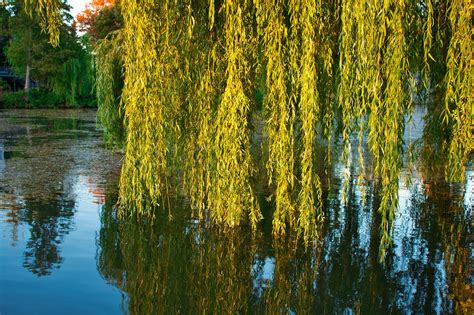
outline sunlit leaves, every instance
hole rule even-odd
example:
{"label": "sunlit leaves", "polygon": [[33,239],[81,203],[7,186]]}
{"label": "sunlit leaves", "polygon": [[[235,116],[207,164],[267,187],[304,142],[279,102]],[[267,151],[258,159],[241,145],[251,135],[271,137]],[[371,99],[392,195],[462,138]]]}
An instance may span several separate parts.
{"label": "sunlit leaves", "polygon": [[[404,151],[405,118],[413,109],[409,87],[417,76],[428,86],[431,55],[444,39],[448,43],[447,58],[445,117],[453,131],[450,147],[449,179],[462,180],[465,165],[472,147],[469,121],[472,114],[469,110],[471,86],[470,0],[428,1],[421,7],[415,1],[393,0],[359,0],[325,1],[312,0],[196,1],[186,0],[150,1],[123,0],[122,4],[125,24],[123,61],[125,84],[122,95],[127,129],[126,153],[121,184],[122,213],[153,216],[154,212],[147,204],[155,205],[170,192],[170,180],[183,187],[200,219],[210,217],[212,221],[231,228],[249,221],[254,228],[262,217],[252,182],[255,169],[250,148],[253,132],[250,123],[253,113],[265,117],[265,136],[269,160],[257,162],[267,165],[271,199],[274,203],[273,224],[274,235],[281,236],[288,228],[298,230],[307,242],[316,235],[318,225],[324,218],[321,181],[316,171],[316,143],[320,129],[330,140],[334,117],[342,116],[343,161],[346,165],[346,185],[351,179],[349,152],[353,136],[357,135],[359,162],[362,167],[365,143],[370,150],[376,182],[380,188],[379,212],[381,217],[381,258],[386,251],[398,202],[398,186]],[[443,6],[448,4],[452,35],[434,22],[443,12]],[[264,108],[262,112],[255,105],[255,81],[263,80]],[[418,36],[422,54],[412,53],[414,25],[424,26]],[[110,69],[103,67],[103,81],[110,77]],[[423,67],[411,68],[410,60],[416,59]],[[362,186],[365,180],[361,169],[358,181]],[[417,24],[410,19],[423,21]]]}
{"label": "sunlit leaves", "polygon": [[40,19],[40,23],[41,27],[49,33],[50,37],[50,41],[53,46],[58,46],[59,42],[59,38],[61,23],[62,23],[60,11],[61,7],[61,0],[25,0],[25,8],[28,13],[33,14],[33,11],[37,13]]}
{"label": "sunlit leaves", "polygon": [[452,125],[452,139],[449,148],[449,155],[448,166],[446,170],[446,176],[449,181],[464,181],[465,177],[465,167],[473,146],[472,127],[473,129],[472,88],[472,37],[471,24],[472,20],[471,13],[472,9],[471,0],[453,0],[449,9],[449,19],[453,34],[452,35],[447,56],[447,71],[445,79],[446,88],[444,117],[447,122]]}

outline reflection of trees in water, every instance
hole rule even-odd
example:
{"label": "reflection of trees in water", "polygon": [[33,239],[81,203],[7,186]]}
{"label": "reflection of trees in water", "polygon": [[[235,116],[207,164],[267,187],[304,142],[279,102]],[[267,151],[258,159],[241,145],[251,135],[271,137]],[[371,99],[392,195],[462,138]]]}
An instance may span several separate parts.
{"label": "reflection of trees in water", "polygon": [[251,271],[253,255],[255,248],[251,235],[234,231],[225,233],[204,229],[192,224],[184,224],[183,218],[176,218],[170,224],[163,218],[154,225],[141,222],[119,222],[115,217],[115,212],[111,207],[105,206],[102,215],[103,227],[99,235],[98,268],[108,281],[113,282],[128,294],[128,310],[133,314],[175,313],[175,312],[190,313],[197,310],[204,313],[234,313],[248,311],[248,300],[252,291],[252,282]]}
{"label": "reflection of trees in water", "polygon": [[[69,175],[72,165],[72,160],[62,146],[38,137],[34,137],[25,143],[25,139],[20,137],[15,144],[14,148],[19,148],[26,155],[17,159],[8,160],[3,175],[5,182],[5,188],[2,195],[2,202],[7,205],[9,221],[15,232],[18,224],[25,223],[30,232],[30,236],[26,243],[26,249],[24,255],[24,267],[38,276],[49,275],[53,268],[58,268],[62,261],[59,247],[63,238],[72,228],[75,204],[73,190],[73,178]],[[47,126],[48,131],[52,126]]]}
{"label": "reflection of trees in water", "polygon": [[[69,173],[72,165],[64,153],[58,161],[60,149],[47,149],[47,156],[39,155],[32,159],[22,160],[20,165],[15,166],[23,170],[13,180],[12,186],[16,188],[14,194],[22,200],[18,207],[17,221],[28,224],[30,237],[26,244],[26,249],[24,255],[24,266],[33,273],[39,276],[49,275],[54,267],[58,269],[63,260],[60,253],[60,246],[64,236],[73,229],[73,218],[75,210],[75,196],[73,191],[74,179]],[[31,174],[35,174],[32,178]]]}
{"label": "reflection of trees in water", "polygon": [[[188,313],[192,312],[207,313],[286,313],[290,310],[300,313],[308,313],[326,304],[326,300],[321,298],[321,290],[317,275],[321,272],[321,251],[315,248],[306,250],[293,234],[270,245],[262,235],[253,235],[244,229],[230,232],[202,228],[179,218],[169,224],[164,217],[154,225],[131,221],[122,222],[117,219],[111,205],[103,207],[102,218],[103,226],[99,235],[98,269],[108,281],[114,283],[128,294],[128,311],[133,314],[150,313]],[[337,305],[330,305],[328,310],[337,309]],[[338,277],[333,272],[332,277]]]}
{"label": "reflection of trees in water", "polygon": [[[28,224],[31,233],[26,245],[26,250],[24,256],[25,260],[23,265],[30,271],[39,276],[48,275],[51,273],[51,269],[59,267],[63,260],[60,254],[60,245],[64,236],[72,230],[73,226],[73,218],[75,210],[75,202],[70,193],[66,192],[46,202],[25,198],[23,210],[21,211],[20,220]],[[64,187],[66,191],[72,189],[72,182],[68,187]]]}
{"label": "reflection of trees in water", "polygon": [[59,245],[61,244],[63,237],[71,231],[72,227],[74,212],[74,200],[69,200],[60,199],[53,200],[45,204],[32,201],[26,201],[25,208],[22,219],[22,221],[29,224],[31,236],[26,244],[25,259],[23,265],[30,271],[39,276],[50,275],[51,269],[59,267],[63,260],[60,254],[60,250]]}
{"label": "reflection of trees in water", "polygon": [[[289,235],[273,242],[271,252],[268,254],[274,262],[274,268],[270,279],[256,287],[254,291],[261,292],[254,301],[253,310],[254,313],[263,313],[272,314],[287,313],[291,310],[299,314],[305,314],[310,313],[315,304],[317,297],[317,287],[315,282],[320,262],[320,249],[312,248],[304,248],[294,235]],[[257,279],[261,277],[262,270],[251,275]],[[260,264],[263,262],[257,258],[265,256],[263,255],[258,255],[254,264]],[[262,243],[260,247],[265,246]]]}
{"label": "reflection of trees in water", "polygon": [[[424,118],[425,122],[422,137],[417,143],[418,155],[418,164],[423,185],[422,194],[417,196],[414,207],[419,213],[419,224],[424,226],[425,237],[428,242],[429,262],[437,260],[444,266],[448,283],[448,293],[455,312],[470,314],[474,313],[474,292],[472,270],[473,261],[472,254],[472,206],[471,201],[463,202],[463,194],[473,194],[468,189],[468,184],[465,188],[458,184],[450,184],[445,181],[446,163],[448,152],[447,145],[452,137],[450,130],[443,119],[443,109],[436,105],[437,101],[427,104],[429,110]],[[473,181],[472,168],[468,167],[467,181]],[[439,96],[435,94],[435,98]]]}
{"label": "reflection of trees in water", "polygon": [[[431,214],[426,216],[422,221],[429,227],[423,230],[430,234],[426,236],[430,250],[430,254],[435,253],[440,256],[440,262],[444,265],[446,276],[448,283],[448,294],[453,304],[455,313],[474,314],[474,291],[472,273],[473,259],[471,255],[472,247],[472,209],[467,209],[468,205],[464,205],[460,192],[459,187],[451,186],[444,182],[437,183],[431,183],[429,191],[420,208]],[[434,261],[434,256],[429,258]],[[442,235],[441,239],[438,235]]]}
{"label": "reflection of trees in water", "polygon": [[[61,253],[61,244],[65,235],[71,231],[74,225],[75,201],[74,187],[81,173],[89,180],[87,184],[94,189],[93,193],[99,198],[102,186],[109,181],[111,185],[116,185],[117,162],[118,158],[99,148],[101,140],[98,136],[101,132],[96,130],[95,113],[84,111],[66,111],[59,113],[55,111],[35,111],[22,114],[13,114],[5,119],[5,136],[8,146],[24,154],[18,158],[6,160],[5,170],[0,175],[0,180],[4,186],[0,194],[0,204],[5,203],[12,229],[14,242],[17,224],[26,223],[24,227],[29,228],[30,237],[27,241],[24,256],[24,267],[39,276],[50,274],[53,268],[59,268],[63,260]],[[30,135],[24,130],[31,130]]]}
{"label": "reflection of trees in water", "polygon": [[[317,275],[315,279],[315,301],[312,312],[339,313],[351,310],[357,313],[368,314],[366,313],[382,314],[392,307],[394,294],[390,279],[385,276],[383,266],[379,263],[380,225],[380,217],[376,212],[378,200],[374,200],[374,186],[366,184],[365,191],[369,196],[365,202],[365,206],[361,206],[362,202],[362,192],[357,185],[357,176],[348,182],[347,193],[347,204],[341,203],[338,197],[333,200],[327,210],[327,220],[325,228],[324,241]],[[342,187],[344,183],[335,178],[334,183]]]}
{"label": "reflection of trees in water", "polygon": [[349,202],[344,207],[335,196],[327,210],[327,220],[322,238],[315,248],[305,248],[291,235],[277,241],[272,241],[268,230],[254,235],[245,230],[221,231],[198,226],[178,214],[171,223],[164,217],[159,217],[154,225],[132,220],[118,220],[110,198],[101,213],[102,225],[98,241],[98,269],[107,281],[113,283],[127,294],[126,305],[130,313],[253,313],[338,313],[351,310],[357,313],[418,312],[462,312],[468,309],[468,298],[473,295],[469,275],[470,258],[469,253],[470,217],[459,203],[459,193],[440,183],[430,185],[430,190],[419,189],[427,187],[418,182],[407,192],[408,204],[401,204],[400,217],[406,226],[397,221],[394,233],[395,247],[388,253],[386,266],[379,264],[378,248],[380,240],[379,217],[376,212],[378,200],[373,198],[375,188],[371,184],[366,187],[369,197],[365,206],[361,208],[360,191],[355,178],[348,187]]}
{"label": "reflection of trees in water", "polygon": [[[63,260],[60,254],[60,245],[64,236],[70,232],[73,228],[73,218],[75,210],[75,197],[73,193],[73,179],[65,174],[62,180],[42,184],[43,180],[38,176],[25,183],[26,177],[20,176],[15,180],[16,190],[2,193],[2,201],[8,205],[9,210],[6,215],[12,227],[12,246],[16,246],[18,225],[24,222],[29,229],[30,237],[26,244],[26,250],[24,254],[24,266],[30,271],[39,276],[48,275],[51,273],[51,269],[59,267]],[[45,187],[56,185],[54,192]],[[41,196],[39,191],[41,187],[45,189]]]}

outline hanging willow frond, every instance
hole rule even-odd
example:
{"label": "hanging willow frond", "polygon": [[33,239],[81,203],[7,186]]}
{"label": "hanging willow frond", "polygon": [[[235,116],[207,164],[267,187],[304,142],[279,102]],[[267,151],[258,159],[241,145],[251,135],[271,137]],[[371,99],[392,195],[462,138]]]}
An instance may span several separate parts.
{"label": "hanging willow frond", "polygon": [[299,106],[302,125],[301,127],[303,135],[303,150],[301,154],[301,189],[298,198],[299,203],[298,208],[299,212],[298,225],[301,234],[304,235],[306,241],[315,237],[317,230],[317,224],[322,222],[323,218],[322,207],[322,190],[320,178],[314,169],[315,159],[315,141],[317,132],[316,129],[320,111],[320,103],[318,89],[318,80],[316,58],[316,29],[314,28],[317,13],[322,14],[322,8],[321,3],[317,3],[314,1],[303,1],[299,7],[301,11],[298,25],[301,27],[301,56],[299,74],[298,80],[300,88],[300,96]]}
{"label": "hanging willow frond", "polygon": [[165,30],[162,26],[163,21],[160,17],[160,7],[154,0],[142,1],[122,1],[122,12],[124,16],[124,41],[125,52],[123,56],[123,61],[125,70],[123,94],[122,98],[126,105],[125,110],[125,116],[127,128],[127,138],[120,187],[120,201],[122,213],[139,215],[154,216],[152,209],[158,205],[164,183],[163,177],[166,173],[166,162],[167,150],[165,137],[166,117],[165,112],[169,106],[165,106],[162,87],[165,76],[165,62],[159,54],[162,36]]}
{"label": "hanging willow frond", "polygon": [[215,152],[217,164],[215,178],[209,203],[212,210],[213,221],[232,227],[240,225],[247,215],[254,229],[262,216],[252,188],[250,182],[250,178],[253,172],[253,167],[250,152],[250,142],[248,124],[248,116],[250,108],[250,101],[243,86],[249,65],[245,55],[246,46],[249,42],[247,37],[251,34],[244,24],[244,16],[247,12],[244,1],[238,1],[226,0],[224,4],[225,20],[225,59],[227,63],[226,72],[227,77],[226,86],[217,109],[216,124]]}
{"label": "hanging willow frond", "polygon": [[123,82],[122,63],[122,58],[124,47],[124,40],[122,30],[117,30],[110,34],[105,38],[97,42],[94,49],[94,63],[96,71],[96,94],[98,106],[98,118],[105,130],[106,141],[113,146],[121,146],[124,140],[124,127],[123,123],[124,117],[124,110],[122,107],[121,94]]}
{"label": "hanging willow frond", "polygon": [[465,167],[473,147],[473,140],[472,133],[474,112],[472,105],[472,60],[471,17],[472,7],[471,0],[452,0],[449,9],[449,19],[453,33],[450,42],[447,57],[447,71],[445,79],[446,89],[444,118],[448,123],[452,124],[452,137],[449,147],[448,167],[446,169],[446,178],[450,181],[459,182],[463,182],[465,178]]}
{"label": "hanging willow frond", "polygon": [[[291,195],[294,187],[294,129],[295,113],[294,102],[289,99],[288,90],[286,59],[286,43],[288,39],[288,31],[284,22],[283,10],[284,6],[283,1],[265,1],[261,3],[260,9],[265,11],[257,13],[265,18],[264,41],[264,55],[267,61],[266,70],[266,77],[267,89],[264,103],[268,112],[267,129],[269,141],[269,158],[267,165],[270,184],[274,182],[276,186],[275,199],[276,207],[273,219],[273,228],[275,234],[285,234],[286,224],[294,225],[295,215],[295,209]],[[297,68],[297,64],[289,67]]]}
{"label": "hanging willow frond", "polygon": [[407,69],[408,65],[403,23],[405,11],[405,1],[397,1],[385,5],[383,9],[387,16],[386,25],[387,32],[391,35],[384,53],[383,75],[386,81],[382,106],[382,112],[380,117],[382,129],[378,136],[381,149],[380,162],[375,161],[380,167],[381,193],[381,201],[379,207],[379,211],[382,217],[381,228],[382,237],[380,247],[380,258],[384,259],[387,245],[391,243],[391,232],[395,211],[398,207],[398,197],[399,177],[402,166],[404,123],[404,114],[411,111],[410,101],[407,95]]}
{"label": "hanging willow frond", "polygon": [[59,39],[60,29],[62,22],[60,11],[61,7],[61,0],[24,0],[25,5],[25,9],[31,16],[33,13],[37,13],[39,17],[40,26],[49,33],[50,37],[50,41],[53,46],[59,46]]}
{"label": "hanging willow frond", "polygon": [[430,89],[429,80],[430,62],[433,58],[431,55],[431,51],[433,43],[433,25],[434,13],[433,4],[432,0],[426,0],[426,19],[424,24],[423,43],[423,83],[426,89]]}
{"label": "hanging willow frond", "polygon": [[[373,161],[374,178],[380,188],[381,243],[380,252],[382,260],[391,241],[391,231],[398,204],[399,175],[402,170],[405,118],[411,116],[414,76],[433,83],[444,99],[445,119],[451,135],[447,176],[452,181],[464,179],[465,169],[472,148],[471,133],[471,52],[470,0],[426,0],[421,7],[417,1],[395,0],[252,0],[195,0],[155,1],[122,0],[125,25],[123,32],[123,66],[124,84],[121,96],[124,108],[126,129],[126,151],[121,180],[120,202],[122,215],[154,216],[156,206],[173,185],[168,182],[177,178],[200,219],[211,217],[211,221],[230,228],[248,222],[255,228],[262,216],[251,179],[255,173],[250,146],[255,133],[250,123],[250,116],[266,116],[265,138],[268,142],[268,158],[265,162],[275,206],[272,219],[274,236],[278,238],[289,229],[297,231],[307,242],[315,237],[324,215],[321,182],[317,172],[316,145],[319,127],[330,145],[334,118],[342,115],[343,162],[346,168],[342,198],[351,179],[350,148],[355,134],[358,140],[359,186],[364,184],[364,151],[367,144]],[[98,48],[98,90],[100,113],[106,112],[116,98],[112,96],[111,51],[105,42]],[[264,94],[263,113],[251,95],[256,95],[256,70],[262,72],[258,93]],[[449,10],[448,23],[443,21],[446,5]],[[440,77],[444,77],[444,85],[437,84]],[[444,29],[450,23],[452,30]],[[412,28],[422,26],[422,31]]]}

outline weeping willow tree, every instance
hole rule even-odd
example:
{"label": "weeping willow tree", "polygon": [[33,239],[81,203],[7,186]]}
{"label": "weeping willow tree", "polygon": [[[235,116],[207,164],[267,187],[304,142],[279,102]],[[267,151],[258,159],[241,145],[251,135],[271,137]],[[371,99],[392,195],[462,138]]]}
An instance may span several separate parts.
{"label": "weeping willow tree", "polygon": [[[315,171],[315,143],[323,114],[341,110],[343,124],[344,160],[348,160],[352,133],[358,135],[359,155],[361,160],[365,133],[374,162],[374,172],[380,187],[381,243],[382,257],[390,240],[391,226],[398,204],[398,186],[404,147],[405,116],[411,113],[413,106],[411,94],[415,72],[410,63],[412,32],[410,19],[417,18],[425,28],[422,38],[424,50],[417,61],[423,65],[424,81],[429,79],[432,56],[434,12],[442,7],[443,3],[404,1],[375,1],[349,0],[331,3],[320,1],[213,1],[209,3],[186,1],[156,3],[152,1],[145,8],[132,2],[124,3],[125,33],[129,34],[126,55],[133,56],[126,65],[124,95],[128,135],[126,159],[122,181],[124,212],[153,214],[144,199],[156,204],[168,189],[166,179],[180,163],[170,162],[171,152],[183,148],[187,158],[184,162],[186,189],[201,217],[207,212],[213,221],[231,227],[248,221],[254,227],[262,216],[255,200],[255,187],[251,186],[254,172],[250,151],[251,132],[250,116],[254,106],[251,94],[257,71],[263,71],[266,84],[264,104],[269,157],[267,164],[269,183],[274,189],[275,211],[273,215],[274,234],[281,235],[289,228],[298,230],[309,240],[317,230],[317,223],[323,220],[321,182]],[[453,131],[450,147],[450,164],[446,173],[454,179],[461,179],[470,150],[470,133],[467,94],[470,90],[470,78],[466,69],[470,61],[468,34],[468,1],[455,1],[449,4],[449,20],[453,33],[445,36],[449,43],[448,56],[438,55],[437,64],[446,62],[446,117]],[[338,65],[337,106],[327,106],[325,100],[332,97],[330,89],[321,88],[320,73],[330,77],[336,61]],[[188,134],[179,129],[182,124],[194,130]],[[338,34],[338,41],[330,40],[333,32]],[[169,27],[180,30],[176,35]],[[414,18],[412,11],[420,12]],[[138,206],[138,212],[129,210]],[[324,17],[333,16],[335,21]]]}
{"label": "weeping willow tree", "polygon": [[79,101],[88,98],[93,99],[93,90],[94,73],[91,65],[92,61],[89,52],[82,48],[78,48],[74,58],[71,58],[64,63],[62,67],[61,76],[57,76],[51,80],[52,90],[55,95],[65,100],[67,104],[75,106],[78,105]]}
{"label": "weeping willow tree", "polygon": [[449,161],[446,175],[449,181],[464,181],[465,177],[465,167],[472,149],[473,140],[472,135],[473,119],[474,111],[472,105],[472,71],[471,66],[473,62],[472,52],[471,21],[472,4],[470,0],[453,0],[448,10],[449,18],[449,22],[452,31],[452,35],[447,55],[446,67],[447,67],[445,80],[446,84],[445,107],[445,118],[452,126],[452,138],[449,147]]}
{"label": "weeping willow tree", "polygon": [[249,26],[249,4],[245,1],[239,1],[225,0],[224,5],[224,30],[225,49],[223,57],[226,63],[226,84],[216,114],[216,130],[214,146],[215,156],[217,161],[215,180],[212,185],[212,193],[208,201],[212,210],[212,217],[217,222],[221,222],[230,227],[239,225],[248,213],[250,222],[254,228],[261,216],[250,182],[250,177],[253,171],[253,167],[250,154],[250,136],[248,124],[248,117],[251,105],[245,87],[250,68],[248,57],[248,50],[250,45],[255,44],[251,37],[252,31]]}
{"label": "weeping willow tree", "polygon": [[123,93],[122,98],[126,105],[125,118],[127,129],[127,138],[126,153],[122,171],[121,188],[122,206],[136,210],[128,212],[153,216],[148,205],[157,205],[161,194],[167,165],[166,161],[167,151],[165,129],[167,122],[166,111],[173,104],[167,104],[164,95],[166,91],[163,81],[166,77],[166,55],[171,52],[163,47],[163,36],[168,40],[169,33],[163,34],[161,25],[168,23],[168,19],[160,19],[161,14],[169,18],[169,11],[152,1],[147,1],[143,4],[136,1],[124,1],[122,10],[124,17],[124,33],[126,50],[123,59],[125,72]]}
{"label": "weeping willow tree", "polygon": [[[98,85],[103,87],[101,111],[122,107],[126,131],[125,154],[120,189],[121,216],[152,217],[167,205],[166,201],[173,192],[188,195],[197,216],[227,227],[249,224],[255,229],[262,218],[255,185],[256,163],[266,163],[270,192],[275,208],[272,217],[274,234],[278,236],[295,229],[309,242],[317,235],[318,224],[324,220],[321,177],[316,171],[318,158],[315,147],[318,140],[325,137],[331,145],[332,129],[336,117],[342,117],[342,159],[346,165],[346,182],[350,181],[351,145],[356,144],[361,168],[366,143],[371,155],[380,198],[378,208],[381,218],[381,258],[390,244],[392,224],[398,204],[399,176],[403,165],[405,121],[411,114],[416,86],[443,96],[443,115],[451,135],[446,145],[449,149],[449,161],[445,176],[452,181],[463,181],[467,162],[472,149],[471,122],[471,84],[470,0],[434,1],[384,0],[344,0],[340,1],[302,0],[210,0],[122,1],[124,28],[120,30],[124,85],[121,96],[122,106],[110,106],[117,98],[111,83],[114,75],[108,62],[99,63]],[[256,112],[262,112],[265,119],[268,161],[255,161],[251,150],[255,133],[251,119]],[[264,106],[260,109],[254,97],[260,77],[265,79]],[[106,60],[114,50],[105,45],[97,50]],[[361,170],[357,180],[363,187],[365,179]]]}
{"label": "weeping willow tree", "polygon": [[94,62],[96,77],[96,95],[98,106],[98,117],[105,129],[106,142],[112,147],[116,146],[120,147],[125,140],[124,121],[124,113],[121,100],[121,95],[123,87],[123,66],[121,57],[123,53],[123,35],[121,31],[115,31],[105,38],[98,41],[94,49]]}

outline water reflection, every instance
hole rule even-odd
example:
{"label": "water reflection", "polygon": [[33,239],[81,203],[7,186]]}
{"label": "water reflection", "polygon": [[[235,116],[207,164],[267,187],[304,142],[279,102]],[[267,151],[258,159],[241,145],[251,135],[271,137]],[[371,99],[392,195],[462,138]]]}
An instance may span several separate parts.
{"label": "water reflection", "polygon": [[[98,151],[96,147],[101,141],[97,138],[100,133],[96,128],[94,112],[63,112],[64,118],[51,111],[32,111],[5,112],[0,118],[0,207],[11,227],[11,245],[16,246],[18,239],[18,232],[20,225],[24,226],[29,236],[24,246],[23,265],[26,269],[38,276],[50,275],[54,269],[60,267],[64,259],[61,254],[61,246],[67,234],[75,229],[76,198],[75,189],[80,174],[88,175],[90,188],[95,190],[98,202],[103,201],[103,195],[99,196],[103,182],[108,181],[103,175],[116,171],[116,167],[96,167],[98,158],[107,153]],[[100,162],[110,161],[110,157]]]}
{"label": "water reflection", "polygon": [[[342,203],[344,165],[336,162],[324,194],[327,198],[325,223],[321,237],[311,248],[305,248],[293,234],[278,240],[272,239],[271,232],[265,221],[257,234],[249,234],[247,227],[234,231],[225,231],[203,226],[190,216],[185,202],[175,204],[175,219],[169,223],[166,216],[158,218],[154,224],[129,220],[125,222],[118,220],[112,202],[105,204],[101,214],[102,226],[98,242],[98,269],[106,280],[127,293],[122,303],[125,310],[133,314],[150,313],[319,313],[375,314],[396,313],[472,313],[473,278],[472,273],[472,189],[474,172],[469,168],[467,187],[446,184],[442,167],[428,167],[426,160],[405,169],[401,177],[410,176],[410,185],[401,183],[399,188],[400,208],[394,221],[393,242],[384,266],[379,262],[380,218],[376,210],[378,206],[377,189],[370,172],[370,156],[363,171],[355,160],[351,165],[347,194],[347,203]],[[412,131],[422,142],[427,132],[422,123],[424,110],[417,110]],[[364,172],[364,190],[357,184],[360,171]]]}
{"label": "water reflection", "polygon": [[98,266],[105,279],[115,284],[128,294],[128,298],[125,302],[130,313],[137,314],[174,313],[178,312],[187,313],[197,310],[204,313],[234,313],[248,309],[247,293],[252,291],[251,265],[255,247],[250,235],[244,231],[240,233],[219,233],[210,229],[204,229],[192,223],[187,223],[183,217],[177,217],[169,224],[164,216],[154,224],[126,222],[117,221],[113,208],[105,206],[102,215],[103,228],[100,233],[99,242]]}
{"label": "water reflection", "polygon": [[[377,189],[370,170],[370,156],[365,157],[365,166],[362,170],[357,163],[357,146],[353,146],[349,170],[338,161],[336,149],[329,177],[322,168],[318,170],[324,181],[324,191],[326,219],[319,240],[306,249],[293,234],[277,240],[272,238],[270,221],[264,221],[256,234],[249,233],[248,227],[231,231],[223,231],[194,219],[190,214],[186,200],[175,200],[174,220],[169,222],[167,216],[158,217],[154,223],[118,220],[115,209],[120,156],[105,151],[92,113],[75,112],[71,117],[57,117],[48,113],[14,112],[0,115],[0,205],[1,231],[12,244],[2,245],[1,255],[19,249],[20,269],[37,279],[54,281],[56,269],[65,265],[73,250],[78,256],[87,251],[78,244],[65,245],[79,227],[78,218],[83,214],[87,224],[97,224],[99,228],[88,235],[93,252],[90,261],[80,260],[80,265],[90,263],[93,272],[87,273],[61,269],[65,280],[57,290],[58,299],[77,298],[77,304],[88,305],[95,311],[99,310],[100,300],[106,300],[111,295],[87,295],[92,286],[82,291],[72,290],[77,282],[92,283],[94,288],[99,287],[94,277],[101,283],[108,283],[121,293],[112,301],[122,312],[135,314],[192,313],[348,313],[376,314],[395,313],[473,313],[473,263],[472,216],[474,173],[471,165],[468,169],[466,186],[447,184],[444,180],[442,146],[437,146],[444,136],[435,134],[434,121],[423,128],[422,119],[425,112],[419,109],[415,114],[412,135],[422,158],[405,170],[401,177],[410,176],[410,185],[399,184],[400,208],[394,220],[393,246],[388,253],[385,266],[379,263],[378,249],[380,241]],[[9,281],[17,277],[21,284],[0,283],[0,289],[21,289],[36,283],[14,269],[15,276],[0,276]],[[84,198],[96,209],[102,204],[101,211],[84,214]],[[343,174],[347,174],[347,203],[342,203]],[[359,172],[363,172],[363,189],[358,184]],[[0,298],[0,313],[4,302],[3,294]],[[42,301],[30,297],[34,304]],[[269,205],[262,211],[270,213]],[[82,243],[88,239],[75,238]]]}
{"label": "water reflection", "polygon": [[26,244],[26,249],[24,255],[24,261],[23,266],[38,276],[49,275],[53,268],[58,268],[63,260],[60,254],[60,246],[65,235],[69,233],[73,227],[74,222],[73,219],[75,204],[74,199],[67,200],[67,199],[58,198],[57,200],[51,200],[46,204],[32,200],[25,200],[24,207],[25,211],[20,211],[20,215],[18,218],[22,222],[28,224],[30,232],[30,237]]}
{"label": "water reflection", "polygon": [[[201,226],[186,216],[185,210],[170,223],[166,217],[159,217],[155,224],[118,220],[112,202],[105,205],[101,215],[102,224],[98,244],[98,267],[104,278],[128,294],[123,303],[131,314],[152,313],[191,313],[197,310],[203,313],[369,313],[406,312],[410,311],[428,313],[462,312],[473,306],[468,300],[472,295],[472,279],[470,273],[471,262],[469,241],[471,212],[465,210],[461,193],[453,191],[449,196],[441,194],[447,187],[430,187],[431,194],[426,194],[421,183],[401,190],[402,206],[395,223],[394,246],[388,257],[385,266],[380,264],[378,254],[379,235],[377,217],[373,212],[372,202],[368,202],[363,210],[357,202],[348,205],[338,218],[339,209],[328,208],[330,215],[324,236],[313,248],[305,249],[293,235],[272,241],[270,232],[265,229],[253,236],[245,228],[237,231],[221,231]],[[357,200],[356,186],[352,186],[351,200]]]}

